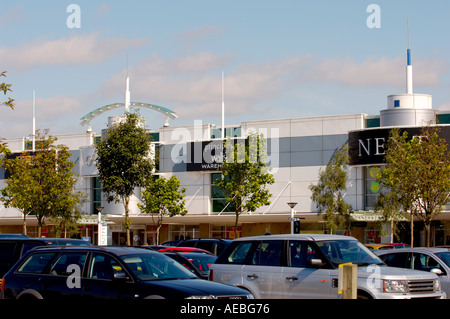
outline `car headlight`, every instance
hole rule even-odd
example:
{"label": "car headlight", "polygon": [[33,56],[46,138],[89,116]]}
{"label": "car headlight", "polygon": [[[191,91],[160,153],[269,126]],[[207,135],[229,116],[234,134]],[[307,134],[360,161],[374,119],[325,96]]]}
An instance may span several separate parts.
{"label": "car headlight", "polygon": [[214,297],[210,295],[203,295],[201,296],[191,296],[184,298],[187,299],[214,299]]}
{"label": "car headlight", "polygon": [[383,280],[383,292],[390,293],[408,293],[409,289],[408,282],[403,280]]}

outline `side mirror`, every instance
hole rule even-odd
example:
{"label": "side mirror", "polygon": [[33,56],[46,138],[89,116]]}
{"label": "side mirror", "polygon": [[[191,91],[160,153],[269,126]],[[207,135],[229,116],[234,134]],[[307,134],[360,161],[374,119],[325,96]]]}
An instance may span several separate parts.
{"label": "side mirror", "polygon": [[115,273],[114,274],[114,280],[119,281],[125,281],[129,279],[129,278],[125,272],[124,271],[120,271]]}
{"label": "side mirror", "polygon": [[307,263],[308,266],[312,267],[319,268],[325,265],[325,263],[320,259],[309,259]]}
{"label": "side mirror", "polygon": [[442,270],[438,268],[432,268],[430,271],[430,272],[435,274],[438,275],[438,276],[443,274]]}

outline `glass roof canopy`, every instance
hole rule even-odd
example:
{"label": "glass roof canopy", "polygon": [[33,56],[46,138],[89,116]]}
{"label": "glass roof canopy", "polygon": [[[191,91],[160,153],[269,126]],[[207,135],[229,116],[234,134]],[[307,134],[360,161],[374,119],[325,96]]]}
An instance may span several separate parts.
{"label": "glass roof canopy", "polygon": [[[94,118],[107,111],[121,107],[124,107],[124,103],[115,103],[100,107],[87,114],[80,119],[81,120],[80,125],[89,125],[90,121]],[[139,102],[130,102],[130,106],[134,106],[143,107],[149,108],[164,114],[169,118],[174,119],[178,117],[175,112],[167,108],[152,104],[145,103]]]}

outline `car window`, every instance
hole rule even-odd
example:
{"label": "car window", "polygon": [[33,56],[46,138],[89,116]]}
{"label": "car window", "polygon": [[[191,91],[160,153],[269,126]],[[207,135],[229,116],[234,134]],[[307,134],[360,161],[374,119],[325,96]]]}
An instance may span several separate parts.
{"label": "car window", "polygon": [[141,280],[156,280],[179,279],[191,279],[198,278],[178,262],[162,254],[157,253],[153,254],[135,254],[122,256],[121,258],[131,272]]}
{"label": "car window", "polygon": [[446,265],[450,267],[450,252],[442,252],[440,253],[436,253],[436,254]]}
{"label": "car window", "polygon": [[269,240],[267,241],[261,241],[255,251],[251,260],[251,265],[272,266],[281,266],[281,257],[283,241],[279,240]]}
{"label": "car window", "polygon": [[198,248],[206,250],[214,253],[215,252],[214,247],[214,242],[204,241],[198,241],[196,248]]}
{"label": "car window", "polygon": [[55,275],[68,276],[73,273],[74,266],[77,267],[81,271],[83,267],[86,260],[87,254],[86,252],[64,252],[59,254],[53,263],[49,273]]}
{"label": "car window", "polygon": [[402,268],[411,268],[410,261],[409,253],[405,252],[403,253],[396,253],[388,254],[380,256],[380,257],[388,266]]}
{"label": "car window", "polygon": [[18,269],[17,272],[20,273],[43,274],[47,266],[50,261],[55,255],[55,253],[51,252],[52,253],[49,252],[45,253],[38,253],[30,255],[22,264]]}
{"label": "car window", "polygon": [[[313,259],[318,259],[323,261],[320,255],[310,243],[306,241],[289,241],[288,258],[288,266],[293,267],[313,267],[311,261]],[[323,246],[324,248],[327,246]]]}
{"label": "car window", "polygon": [[118,272],[123,270],[119,263],[113,258],[111,256],[99,253],[94,253],[92,259],[89,269],[88,274],[88,278],[97,279],[107,280],[111,280],[114,278],[114,274]]}
{"label": "car window", "polygon": [[44,246],[44,244],[40,242],[26,242],[23,244],[22,251],[21,256],[22,256],[27,252],[35,247],[40,246]]}
{"label": "car window", "polygon": [[434,268],[441,269],[441,271],[445,272],[445,271],[436,260],[431,256],[426,254],[420,253],[414,253],[413,256],[413,261],[414,269],[419,270],[425,271],[429,271]]}
{"label": "car window", "polygon": [[238,242],[238,243],[234,248],[229,255],[227,259],[227,262],[233,264],[243,264],[245,261],[248,254],[253,243],[244,241],[242,242]]}
{"label": "car window", "polygon": [[11,242],[1,242],[0,245],[0,263],[9,263],[13,261],[16,244],[17,243]]}

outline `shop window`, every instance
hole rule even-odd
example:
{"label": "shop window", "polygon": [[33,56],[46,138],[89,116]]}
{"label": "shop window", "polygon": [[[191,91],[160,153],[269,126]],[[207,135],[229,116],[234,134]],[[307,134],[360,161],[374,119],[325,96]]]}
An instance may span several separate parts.
{"label": "shop window", "polygon": [[216,213],[225,212],[234,212],[234,205],[232,204],[227,204],[225,197],[224,191],[220,189],[215,185],[217,181],[221,179],[222,177],[221,173],[214,173],[212,174],[211,175],[211,202],[212,212],[218,212]]}
{"label": "shop window", "polygon": [[101,186],[100,179],[97,177],[92,177],[91,200],[90,198],[92,204],[91,207],[91,214],[96,214],[99,212],[96,208],[101,206]]}

